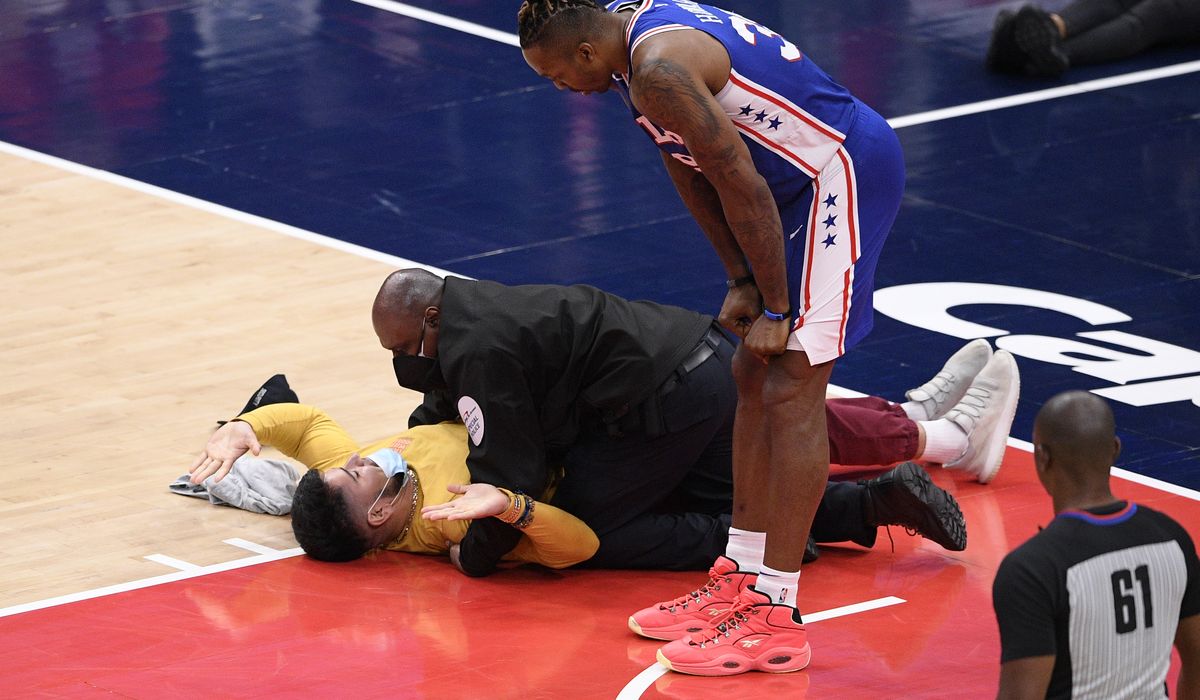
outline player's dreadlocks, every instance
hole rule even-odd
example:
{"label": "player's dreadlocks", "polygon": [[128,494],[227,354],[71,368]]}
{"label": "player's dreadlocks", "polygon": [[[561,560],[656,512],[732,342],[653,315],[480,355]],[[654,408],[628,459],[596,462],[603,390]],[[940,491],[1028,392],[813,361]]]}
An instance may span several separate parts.
{"label": "player's dreadlocks", "polygon": [[545,36],[548,28],[553,28],[557,31],[563,29],[582,29],[589,26],[592,12],[603,12],[604,8],[594,0],[524,0],[518,12],[518,28],[519,42],[522,50],[540,42]]}

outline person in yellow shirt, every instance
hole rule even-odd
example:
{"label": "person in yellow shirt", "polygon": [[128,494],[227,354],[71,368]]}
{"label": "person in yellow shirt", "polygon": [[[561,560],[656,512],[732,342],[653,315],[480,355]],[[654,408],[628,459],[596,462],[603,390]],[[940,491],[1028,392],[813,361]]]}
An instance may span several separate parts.
{"label": "person in yellow shirt", "polygon": [[[343,561],[357,558],[369,550],[379,548],[425,554],[446,554],[463,538],[471,518],[503,517],[511,505],[519,506],[518,518],[525,510],[528,497],[486,484],[468,484],[466,430],[462,424],[452,422],[414,427],[396,435],[360,446],[336,421],[319,408],[299,403],[277,403],[258,407],[221,426],[208,441],[205,454],[233,460],[249,451],[257,455],[262,445],[269,445],[310,468],[301,481],[322,482],[326,488],[300,488],[293,506],[293,526],[298,540],[310,555],[322,560]],[[505,560],[540,564],[553,568],[563,568],[589,559],[600,544],[594,532],[577,518],[547,503],[531,503],[526,522],[512,521],[525,534]],[[402,466],[396,475],[388,475],[379,463],[393,461],[391,455],[399,456]],[[453,512],[439,509],[453,499],[456,505]],[[311,501],[333,499],[333,508]],[[423,508],[428,516],[417,517]]]}
{"label": "person in yellow shirt", "polygon": [[[347,561],[376,548],[426,554],[448,554],[457,566],[457,550],[471,520],[494,517],[520,530],[523,535],[504,560],[563,568],[587,562],[601,545],[597,535],[580,519],[545,502],[489,484],[468,483],[466,427],[458,421],[419,426],[361,446],[334,419],[318,408],[301,403],[279,374],[258,391],[235,420],[224,424],[211,436],[198,462],[213,460],[227,466],[248,452],[256,454],[267,444],[310,468],[293,504],[293,530],[308,555],[327,561]],[[901,524],[953,551],[965,548],[965,523],[953,497],[934,485],[920,466],[907,462],[872,481],[830,483],[813,529],[819,542],[853,541],[871,547],[879,525]],[[654,515],[654,533],[666,540],[680,532],[712,531],[704,541],[723,548],[728,526],[731,499],[717,513],[689,512],[668,505]],[[682,569],[695,568],[688,557],[649,565],[639,564],[639,552],[629,551],[629,566]],[[630,542],[618,539],[618,547],[629,548]],[[543,497],[552,500],[552,490]]]}

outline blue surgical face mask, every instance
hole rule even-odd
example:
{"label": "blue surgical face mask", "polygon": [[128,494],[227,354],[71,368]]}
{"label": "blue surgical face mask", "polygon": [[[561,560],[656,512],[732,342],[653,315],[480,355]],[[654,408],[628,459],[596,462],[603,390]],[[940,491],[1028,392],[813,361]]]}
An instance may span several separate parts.
{"label": "blue surgical face mask", "polygon": [[366,458],[373,462],[383,471],[387,478],[379,494],[368,509],[368,514],[382,498],[392,477],[399,475],[403,476],[396,495],[391,502],[393,506],[403,490],[409,471],[407,463],[398,452],[389,448],[384,448],[370,455]]}
{"label": "blue surgical face mask", "polygon": [[408,465],[399,452],[389,448],[385,448],[372,453],[366,457],[380,467],[388,478],[405,474],[408,470]]}

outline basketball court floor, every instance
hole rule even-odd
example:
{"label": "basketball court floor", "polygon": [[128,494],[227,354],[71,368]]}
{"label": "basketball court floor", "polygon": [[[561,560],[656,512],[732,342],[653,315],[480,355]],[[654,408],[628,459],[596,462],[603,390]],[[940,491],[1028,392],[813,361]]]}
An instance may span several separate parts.
{"label": "basketball court floor", "polygon": [[1051,394],[1074,387],[1111,400],[1125,449],[1115,469],[1117,494],[1165,511],[1200,534],[1200,48],[1172,47],[1046,82],[991,76],[980,67],[993,17],[1006,3],[972,0],[724,3],[782,33],[892,122],[904,145],[909,178],[903,207],[879,265],[875,331],[834,368],[837,390],[901,398],[968,338],[985,337],[1018,356],[1023,390],[1003,469],[986,487],[933,467],[933,478],[960,499],[969,528],[967,551],[951,554],[894,528],[871,549],[829,546],[804,572],[800,601],[815,649],[806,672],[703,680],[666,673],[653,662],[656,645],[624,627],[630,611],[695,586],[696,573],[515,570],[471,580],[438,558],[388,553],[337,566],[300,557],[287,519],[235,511],[169,493],[219,419],[229,418],[268,375],[284,371],[302,399],[326,409],[363,442],[401,429],[417,397],[397,387],[369,324],[370,300],[389,270],[412,264],[502,282],[590,283],[619,294],[713,312],[723,296],[722,271],[618,97],[562,94],[527,68],[514,44],[516,2],[345,0],[16,0],[0,4],[0,498],[0,695],[11,697],[791,698],[984,697],[995,695],[999,651],[989,589],[999,559],[1052,517],[1027,452],[1033,415]]}

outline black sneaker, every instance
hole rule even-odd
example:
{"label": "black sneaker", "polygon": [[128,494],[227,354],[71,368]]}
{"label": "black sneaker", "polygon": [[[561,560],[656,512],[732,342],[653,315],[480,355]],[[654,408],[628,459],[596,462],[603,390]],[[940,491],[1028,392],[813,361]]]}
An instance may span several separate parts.
{"label": "black sneaker", "polygon": [[1028,75],[1043,77],[1056,77],[1062,75],[1069,67],[1069,60],[1062,46],[1062,40],[1057,26],[1046,11],[1032,5],[1024,5],[1018,11],[1013,21],[1014,42],[1026,56],[1025,71]]}
{"label": "black sneaker", "polygon": [[806,564],[814,562],[819,558],[819,551],[815,539],[810,535],[807,541],[803,554],[802,563]]}
{"label": "black sneaker", "polygon": [[[300,403],[297,394],[292,390],[283,374],[275,374],[260,386],[252,395],[247,403],[237,415],[242,415],[263,406],[280,403]],[[217,425],[223,425],[226,421],[217,421]]]}
{"label": "black sneaker", "polygon": [[1016,43],[1014,28],[1016,13],[1009,10],[1001,10],[998,14],[994,23],[990,42],[985,60],[985,67],[993,72],[1023,74],[1027,57]]}
{"label": "black sneaker", "polygon": [[907,462],[872,480],[859,482],[867,487],[866,520],[876,525],[899,525],[952,551],[961,551],[966,548],[967,539],[966,524],[960,508],[953,496],[933,483],[926,471],[914,462]]}

